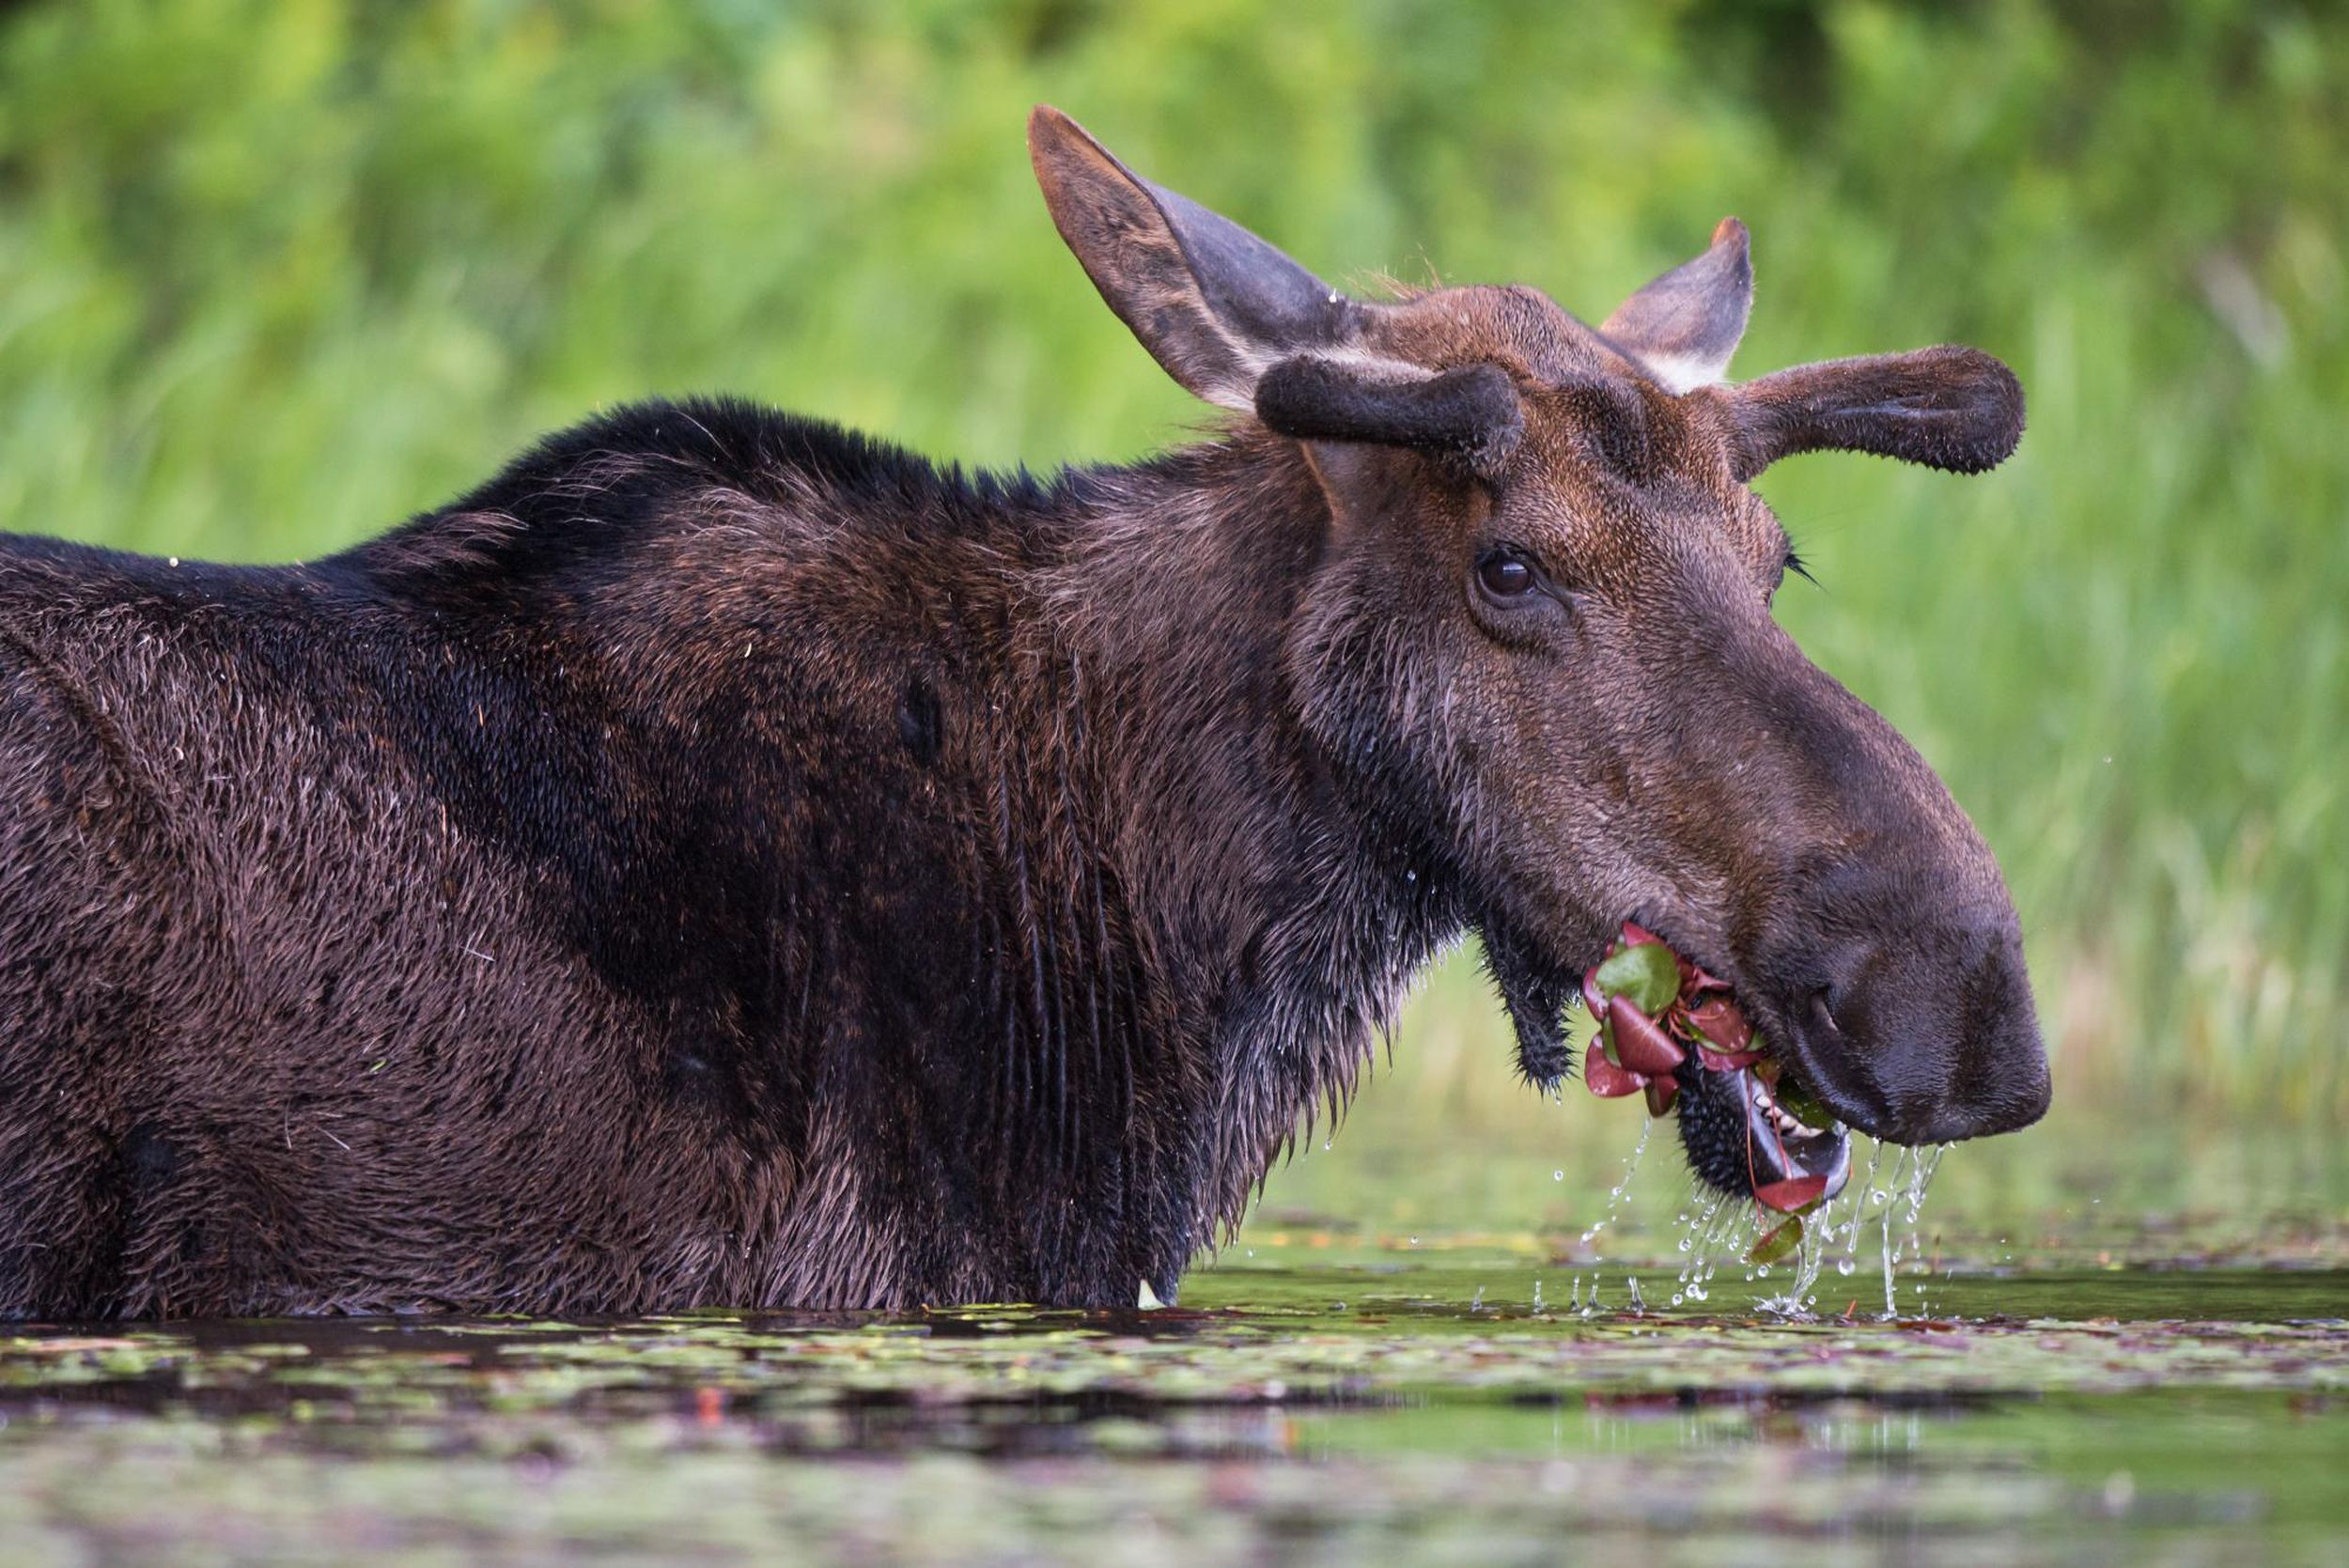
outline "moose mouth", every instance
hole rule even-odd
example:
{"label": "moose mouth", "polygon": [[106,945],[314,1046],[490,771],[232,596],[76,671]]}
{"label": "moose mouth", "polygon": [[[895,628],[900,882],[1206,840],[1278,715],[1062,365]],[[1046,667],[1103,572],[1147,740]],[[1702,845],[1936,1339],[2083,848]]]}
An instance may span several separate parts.
{"label": "moose mouth", "polygon": [[1641,1091],[1652,1115],[1678,1114],[1684,1149],[1698,1178],[1719,1189],[1790,1214],[1837,1195],[1849,1178],[1849,1137],[1796,1066],[1753,1028],[1729,984],[1679,954],[1644,927],[1626,921],[1607,957],[1584,974],[1579,994],[1600,1026],[1584,1057],[1584,1079],[1591,1091],[1606,1098]]}
{"label": "moose mouth", "polygon": [[[1731,986],[1636,924],[1626,923],[1605,958],[1582,975],[1579,998],[1600,1026],[1578,1063],[1587,1089],[1602,1098],[1642,1096],[1651,1116],[1677,1115],[1684,1150],[1694,1174],[1710,1187],[1790,1214],[1837,1195],[1850,1178],[1849,1136],[1795,1062],[1751,1025]],[[1486,926],[1487,959],[1518,1033],[1521,1070],[1536,1084],[1552,1085],[1578,1066],[1562,1029],[1563,1011],[1575,989],[1503,929]]]}

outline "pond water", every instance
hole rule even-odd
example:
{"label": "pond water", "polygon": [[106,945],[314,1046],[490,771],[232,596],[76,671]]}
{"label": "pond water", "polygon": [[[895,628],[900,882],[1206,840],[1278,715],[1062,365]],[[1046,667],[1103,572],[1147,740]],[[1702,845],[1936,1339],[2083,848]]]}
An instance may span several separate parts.
{"label": "pond water", "polygon": [[148,1327],[22,1327],[0,1335],[0,1556],[10,1561],[769,1561],[787,1536],[793,1560],[1143,1563],[1251,1560],[1504,1563],[1579,1559],[1721,1562],[2344,1560],[2349,1535],[2349,1277],[2327,1248],[2264,1258],[2265,1268],[2093,1265],[2030,1272],[1950,1263],[1924,1282],[1926,1315],[1885,1319],[1860,1290],[1813,1322],[1771,1321],[1750,1305],[1766,1281],[1724,1281],[1706,1312],[1626,1311],[1629,1273],[1649,1303],[1668,1300],[1680,1268],[1610,1269],[1598,1312],[1574,1310],[1571,1265],[1491,1245],[1345,1245],[1304,1233],[1257,1243],[1188,1281],[1180,1310],[1092,1315],[988,1308],[893,1317],[699,1315],[628,1323],[271,1322]]}

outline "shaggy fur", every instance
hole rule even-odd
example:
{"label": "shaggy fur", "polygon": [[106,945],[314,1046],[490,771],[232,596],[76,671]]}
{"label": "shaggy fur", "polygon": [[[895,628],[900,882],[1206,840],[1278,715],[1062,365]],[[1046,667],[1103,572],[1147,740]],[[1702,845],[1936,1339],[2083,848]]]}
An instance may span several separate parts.
{"label": "shaggy fur", "polygon": [[[315,567],[191,567],[23,540],[0,554],[0,1010],[7,1026],[0,1126],[0,1311],[71,1315],[475,1309],[634,1311],[700,1302],[884,1305],[983,1298],[1130,1305],[1142,1280],[1171,1299],[1183,1264],[1239,1207],[1305,1105],[1343,1094],[1395,985],[1458,920],[1412,890],[1408,865],[1345,841],[1277,689],[1277,632],[1317,534],[1302,472],[1261,441],[1055,484],[966,482],[840,432],[732,403],[638,408],[560,437],[458,505]],[[1147,519],[1146,567],[1163,623],[1098,613],[1068,574]],[[1311,917],[1331,896],[1392,939],[1361,945]],[[1246,1074],[1216,1048],[1237,1030],[1264,1036]],[[1211,474],[1239,518],[1199,504]]]}
{"label": "shaggy fur", "polygon": [[[1768,624],[1784,535],[1736,478],[1772,449],[1848,443],[1910,456],[1872,380],[1845,411],[1828,374],[1756,406],[1712,387],[1673,394],[1617,343],[1523,289],[1454,290],[1391,306],[1343,301],[1255,238],[1128,176],[1065,121],[1038,118],[1038,168],[1081,260],[1169,366],[1220,397],[1297,355],[1278,433],[1243,415],[1226,438],[1130,469],[971,480],[831,427],[726,401],[642,405],[553,438],[471,496],[339,557],[285,568],[182,565],[35,539],[0,538],[0,1314],[71,1317],[443,1310],[622,1313],[708,1305],[873,1308],[992,1298],[1130,1306],[1143,1282],[1165,1300],[1301,1125],[1345,1099],[1408,976],[1470,926],[1485,930],[1536,1080],[1564,1072],[1556,1017],[1614,921],[1634,914],[1736,983],[1842,1115],[1897,1136],[1958,1136],[2029,1121],[2046,1096],[2013,919],[1989,855],[1921,762]],[[1541,605],[1480,599],[1478,564],[1505,549],[1542,563]],[[1928,456],[1963,455],[1964,418],[1936,413]],[[1968,365],[1915,369],[1954,406]]]}

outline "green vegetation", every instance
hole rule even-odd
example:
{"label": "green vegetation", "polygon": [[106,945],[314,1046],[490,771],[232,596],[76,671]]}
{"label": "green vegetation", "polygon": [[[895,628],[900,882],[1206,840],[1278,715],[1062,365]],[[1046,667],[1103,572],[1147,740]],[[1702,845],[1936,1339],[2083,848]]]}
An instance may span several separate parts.
{"label": "green vegetation", "polygon": [[[1828,0],[1616,6],[1226,1],[767,6],[726,0],[574,5],[89,0],[11,8],[0,22],[0,525],[185,554],[275,560],[330,551],[474,482],[537,431],[651,391],[732,389],[981,465],[1123,458],[1184,436],[1203,419],[1102,309],[1042,214],[1019,143],[1028,105],[1058,101],[1158,178],[1235,213],[1331,276],[1529,280],[1593,317],[1737,212],[1756,232],[1761,302],[1739,369],[1955,339],[2005,355],[2030,389],[2031,428],[2019,458],[1992,477],[1961,481],[1836,456],[1786,463],[1765,486],[1824,584],[1781,599],[1805,645],[1915,739],[1982,823],[2015,884],[2058,1054],[2058,1111],[2042,1132],[1955,1159],[1996,1208],[2072,1200],[2212,1206],[2256,1179],[2279,1197],[2344,1190],[2329,1132],[2349,1110],[2335,1021],[2349,1003],[2349,13],[2313,4],[1997,0],[1927,8]],[[1412,1016],[1349,1138],[1276,1180],[1273,1200],[1399,1215],[1398,1190],[1455,1183],[1453,1219],[1562,1217],[1631,1135],[1624,1108],[1541,1106],[1512,1084],[1497,1007],[1456,966]]]}
{"label": "green vegetation", "polygon": [[1234,1269],[1197,1280],[1198,1312],[1084,1315],[988,1307],[875,1321],[708,1314],[621,1325],[291,1323],[0,1334],[0,1529],[13,1562],[770,1561],[917,1562],[1411,1562],[1806,1559],[1932,1561],[2337,1560],[2349,1489],[2338,1459],[2349,1429],[2349,1328],[2292,1320],[2338,1306],[2341,1275],[2215,1277],[2180,1323],[2157,1276],[2054,1280],[2035,1301],[2069,1321],[1803,1324],[1580,1317],[1529,1310],[1525,1265],[1490,1258],[1429,1265]]}

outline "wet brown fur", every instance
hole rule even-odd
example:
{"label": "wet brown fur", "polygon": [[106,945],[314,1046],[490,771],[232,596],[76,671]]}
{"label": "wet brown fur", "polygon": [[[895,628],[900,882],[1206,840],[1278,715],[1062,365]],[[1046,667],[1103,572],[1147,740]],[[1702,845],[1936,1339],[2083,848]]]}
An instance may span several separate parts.
{"label": "wet brown fur", "polygon": [[[1783,532],[1742,481],[1777,452],[1841,444],[1936,460],[1916,437],[1873,430],[1910,383],[1845,396],[1852,376],[1669,393],[1622,347],[1527,288],[1463,288],[1377,306],[1332,303],[1360,386],[1313,370],[1277,419],[1130,469],[971,480],[834,429],[729,402],[645,405],[553,438],[474,494],[348,553],[301,567],[184,566],[35,539],[0,538],[0,1315],[66,1317],[442,1310],[621,1313],[702,1305],[841,1307],[995,1299],[1129,1306],[1143,1281],[1165,1298],[1316,1109],[1343,1104],[1409,976],[1471,926],[1501,953],[1511,1005],[1555,993],[1629,913],[1735,976],[1851,1118],[1920,1137],[2029,1120],[2030,1087],[1984,1095],[1968,1071],[2023,1039],[1982,1021],[2015,1005],[2021,956],[1994,862],[1932,773],[1887,725],[1806,662],[1766,614],[1787,554]],[[1082,159],[1052,173],[1146,261],[1119,310],[1162,328],[1187,287],[1183,261]],[[1535,554],[1562,586],[1551,609],[1481,599],[1474,572],[1498,542]],[[1173,370],[1216,396],[1255,351],[1136,328]],[[1966,1028],[1896,1016],[1861,972],[1890,964]],[[1828,996],[1852,1041],[1806,1044],[1800,1007]],[[1926,380],[1925,401],[1970,396],[1972,362]],[[1406,399],[1381,386],[1474,371]]]}

